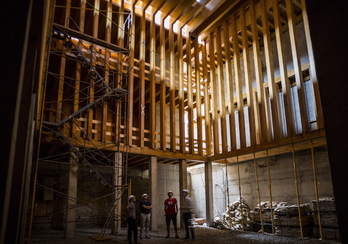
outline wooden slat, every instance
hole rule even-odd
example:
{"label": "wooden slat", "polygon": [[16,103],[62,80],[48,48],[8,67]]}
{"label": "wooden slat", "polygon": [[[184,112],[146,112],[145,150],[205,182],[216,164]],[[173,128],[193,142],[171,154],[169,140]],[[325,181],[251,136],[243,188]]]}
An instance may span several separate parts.
{"label": "wooden slat", "polygon": [[169,120],[170,128],[170,143],[171,149],[174,153],[176,150],[176,123],[175,94],[175,68],[174,39],[174,35],[173,24],[170,25],[169,34],[169,43],[170,61],[169,59],[170,64],[170,68],[169,72],[170,74],[169,78],[170,82],[170,122]]}
{"label": "wooden slat", "polygon": [[282,30],[280,13],[278,0],[273,0],[273,9],[275,26],[276,42],[278,55],[280,75],[282,87],[283,96],[284,100],[284,106],[286,119],[285,124],[286,122],[286,136],[291,136],[295,133],[294,128],[294,124],[292,104],[291,100],[290,85],[288,78],[287,65],[284,47]]}
{"label": "wooden slat", "polygon": [[266,114],[267,112],[267,105],[265,102],[265,93],[263,85],[263,74],[262,70],[260,45],[258,31],[256,16],[255,4],[254,0],[249,0],[250,21],[253,43],[253,51],[254,67],[256,83],[256,88],[257,92],[256,96],[257,98],[255,102],[256,103],[255,110],[255,121],[256,143],[259,144],[267,141],[268,136],[267,135],[267,130],[268,126]]}
{"label": "wooden slat", "polygon": [[202,142],[203,131],[202,130],[202,121],[201,100],[201,85],[200,62],[199,58],[200,50],[199,46],[198,39],[194,39],[194,43],[195,73],[196,93],[196,103],[197,123],[197,133],[198,153],[199,155],[203,155]]}
{"label": "wooden slat", "polygon": [[127,114],[127,134],[126,145],[131,146],[132,146],[133,142],[132,143],[133,129],[132,131],[133,125],[133,116],[134,84],[134,70],[132,67],[134,66],[135,48],[135,16],[135,6],[133,3],[131,14],[130,12],[132,22],[130,26],[129,37],[129,66],[130,70],[128,76],[128,93]]}
{"label": "wooden slat", "polygon": [[213,154],[219,154],[220,152],[219,140],[218,121],[218,116],[216,100],[217,98],[216,79],[215,54],[214,37],[214,33],[212,32],[209,37],[209,48],[210,68],[210,78],[211,78],[210,82],[212,94],[211,95],[211,109],[212,113],[213,133],[213,146],[214,150]]}
{"label": "wooden slat", "polygon": [[226,105],[228,108],[229,118],[230,142],[231,150],[235,150],[236,148],[236,131],[235,127],[234,100],[234,87],[232,75],[233,71],[232,70],[232,66],[233,66],[231,58],[226,58],[228,57],[232,57],[232,55],[230,45],[230,38],[229,25],[228,21],[225,21],[223,25],[223,35],[225,56],[226,68],[226,73],[225,84],[228,96],[229,97],[228,102]]}
{"label": "wooden slat", "polygon": [[[106,24],[105,31],[105,41],[107,42],[111,42],[111,36],[112,16],[112,2],[107,2]],[[103,101],[102,121],[101,130],[101,140],[102,142],[106,142],[107,125],[106,124],[108,120],[108,103],[107,101]],[[110,73],[109,66],[110,52],[107,48],[105,51],[105,73],[104,78],[106,83],[109,84],[109,77]]]}
{"label": "wooden slat", "polygon": [[231,20],[231,26],[232,30],[231,31],[233,39],[233,51],[234,65],[235,77],[236,93],[237,99],[236,97],[239,123],[239,129],[240,147],[245,147],[246,143],[245,133],[244,108],[243,98],[242,83],[242,78],[241,70],[239,45],[238,41],[238,37],[237,20],[235,15],[233,13]]}
{"label": "wooden slat", "polygon": [[185,129],[184,112],[185,114],[184,107],[184,99],[185,101],[184,94],[184,88],[183,81],[184,83],[183,76],[183,47],[183,39],[182,30],[180,27],[180,30],[178,34],[178,42],[177,40],[178,48],[178,74],[179,80],[178,78],[179,87],[178,91],[179,107],[179,127],[180,147],[180,152],[183,153],[186,151],[185,142]]}
{"label": "wooden slat", "polygon": [[150,148],[155,149],[156,147],[156,141],[155,143],[156,137],[156,85],[155,78],[156,60],[156,30],[155,17],[153,14],[152,19],[150,25]]}
{"label": "wooden slat", "polygon": [[210,76],[208,75],[207,66],[208,68],[207,59],[208,61],[206,46],[206,41],[202,47],[202,68],[203,76],[202,78],[204,82],[204,101],[205,119],[204,117],[205,125],[206,145],[206,155],[212,155],[212,146],[211,148],[212,140],[211,124],[210,113],[210,98],[209,94]]}
{"label": "wooden slat", "polygon": [[314,60],[313,50],[310,31],[307,13],[307,10],[305,0],[301,0],[302,12],[304,28],[306,41],[309,60],[310,66],[309,65],[310,73],[310,78],[313,84],[314,94],[315,98],[315,102],[316,116],[317,126],[319,129],[324,128],[324,122],[322,109],[320,95],[318,81],[316,73],[315,61]]}
{"label": "wooden slat", "polygon": [[194,125],[193,118],[193,102],[192,81],[192,74],[191,53],[191,42],[190,37],[186,37],[186,53],[187,73],[187,88],[188,92],[187,93],[188,99],[187,103],[188,109],[188,133],[189,149],[189,153],[194,153],[194,128],[193,123]]}
{"label": "wooden slat", "polygon": [[165,82],[166,70],[166,60],[165,56],[166,52],[165,47],[166,42],[165,37],[165,33],[164,20],[161,21],[160,30],[160,37],[159,35],[160,41],[160,137],[161,149],[166,152],[166,98],[166,86]]}
{"label": "wooden slat", "polygon": [[[116,103],[115,107],[115,111],[116,115],[114,119],[115,123],[114,133],[115,135],[114,141],[119,142],[120,142],[121,138],[121,105],[120,103]],[[120,48],[124,46],[124,32],[119,30],[118,28],[117,37],[117,44]],[[117,55],[116,71],[117,70],[122,71],[123,69],[122,59],[122,55]],[[118,26],[123,26],[124,24],[124,14],[119,14],[118,17]],[[122,88],[120,84],[123,78],[121,74],[116,76],[117,88]],[[119,12],[123,13],[124,9],[124,1],[122,1],[119,7]]]}
{"label": "wooden slat", "polygon": [[305,95],[301,65],[300,58],[298,50],[298,44],[296,32],[296,25],[294,17],[294,12],[291,0],[286,0],[286,6],[288,21],[289,32],[291,48],[292,55],[292,59],[294,66],[296,85],[298,96],[300,112],[302,132],[307,132],[309,129],[309,124],[308,120],[306,103],[305,99]]}
{"label": "wooden slat", "polygon": [[254,99],[252,85],[251,68],[250,59],[249,48],[248,33],[246,27],[246,19],[244,7],[242,7],[240,12],[241,28],[242,37],[243,51],[244,72],[244,76],[246,92],[247,101],[249,125],[250,143],[250,145],[255,145],[256,143],[255,127],[254,104],[253,97]]}
{"label": "wooden slat", "polygon": [[274,67],[272,50],[271,43],[271,38],[269,30],[269,23],[268,19],[267,8],[265,0],[260,0],[263,36],[265,56],[266,70],[267,74],[267,78],[271,108],[271,118],[273,127],[269,128],[269,132],[272,133],[273,131],[273,138],[271,133],[270,138],[271,139],[277,139],[281,138],[282,134],[281,133],[280,108],[279,99],[279,92],[274,77]]}
{"label": "wooden slat", "polygon": [[144,140],[145,120],[145,116],[146,118],[145,111],[145,59],[146,49],[145,51],[146,45],[145,41],[146,35],[146,21],[145,17],[146,13],[144,8],[142,15],[140,19],[140,38],[138,39],[140,43],[138,43],[140,49],[139,58],[140,59],[139,66],[139,101],[139,109],[140,113],[138,119],[139,117],[139,145],[140,147],[144,147]]}
{"label": "wooden slat", "polygon": [[216,42],[217,64],[217,91],[218,103],[218,107],[220,110],[220,122],[221,128],[220,126],[221,133],[220,131],[222,147],[222,152],[227,152],[227,134],[226,109],[225,88],[224,84],[225,82],[224,73],[224,69],[222,57],[222,51],[221,32],[221,28],[219,27],[216,31]]}

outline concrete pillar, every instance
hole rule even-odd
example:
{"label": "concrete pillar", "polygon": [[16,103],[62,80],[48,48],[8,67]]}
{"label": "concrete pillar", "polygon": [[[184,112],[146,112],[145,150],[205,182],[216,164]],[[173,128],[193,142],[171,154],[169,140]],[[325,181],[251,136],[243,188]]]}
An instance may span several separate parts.
{"label": "concrete pillar", "polygon": [[157,218],[157,209],[163,207],[162,205],[158,206],[154,205],[154,203],[158,203],[158,191],[157,182],[158,178],[157,161],[157,157],[151,155],[149,165],[150,165],[149,170],[150,190],[150,200],[153,205],[153,208],[151,212],[151,216],[150,229],[154,231],[158,229]]}
{"label": "concrete pillar", "polygon": [[121,227],[121,208],[122,210],[121,202],[122,204],[121,197],[122,176],[122,174],[123,154],[119,152],[115,152],[114,157],[114,166],[113,185],[114,185],[113,189],[114,193],[112,197],[112,200],[115,205],[116,203],[116,206],[114,210],[114,214],[116,217],[116,219],[111,221],[111,232],[112,234],[116,234],[120,233]]}
{"label": "concrete pillar", "polygon": [[76,205],[77,194],[78,172],[78,160],[77,156],[73,153],[72,154],[71,152],[69,161],[70,165],[68,181],[68,190],[67,194],[68,196],[67,205],[66,220],[67,220],[65,232],[65,238],[71,238],[75,236],[76,222],[75,224],[76,218],[76,208],[74,208],[74,205]]}
{"label": "concrete pillar", "polygon": [[206,162],[205,165],[205,184],[206,204],[206,220],[207,226],[212,226],[214,221],[214,215],[213,196],[212,169],[212,162]]}
{"label": "concrete pillar", "polygon": [[[182,160],[179,161],[179,187],[180,185],[179,199],[177,198],[180,202],[181,200],[181,192],[183,189],[187,189],[188,185],[187,174],[187,160],[182,159]],[[180,228],[183,228],[184,226],[183,220],[182,222],[181,220],[181,211],[178,216],[180,217],[178,218],[180,222]],[[180,209],[180,205],[179,203],[179,207]]]}
{"label": "concrete pillar", "polygon": [[187,160],[183,160],[183,159],[179,161],[179,182],[180,190],[179,194],[181,194],[181,190],[183,189],[187,189],[188,184],[187,179]]}

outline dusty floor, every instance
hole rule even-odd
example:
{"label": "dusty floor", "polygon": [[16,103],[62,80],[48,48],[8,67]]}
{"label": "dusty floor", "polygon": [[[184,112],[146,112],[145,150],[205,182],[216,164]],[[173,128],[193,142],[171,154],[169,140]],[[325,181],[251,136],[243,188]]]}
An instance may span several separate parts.
{"label": "dusty floor", "polygon": [[[325,240],[321,240],[310,238],[295,238],[275,236],[268,234],[261,234],[253,232],[247,232],[227,230],[217,229],[198,226],[194,229],[196,237],[195,240],[186,240],[182,239],[185,235],[184,229],[179,229],[178,233],[181,238],[175,240],[174,236],[172,231],[172,237],[168,239],[164,238],[166,234],[166,230],[151,231],[151,239],[139,239],[138,241],[143,244],[175,243],[218,244],[222,244],[226,243],[233,244],[252,244],[261,243],[268,244],[272,243],[287,244],[293,243],[294,244],[336,244],[341,242]],[[97,241],[90,236],[100,236],[100,229],[90,229],[86,230],[77,230],[75,238],[68,239],[64,239],[64,233],[56,231],[44,232],[34,232],[31,237],[31,243],[36,244],[65,244],[69,243],[76,244],[92,244],[101,243],[105,244],[116,243],[121,243],[128,244],[126,235],[127,231],[126,229],[122,229],[118,236],[111,235],[108,231],[104,236],[112,239],[110,240]]]}

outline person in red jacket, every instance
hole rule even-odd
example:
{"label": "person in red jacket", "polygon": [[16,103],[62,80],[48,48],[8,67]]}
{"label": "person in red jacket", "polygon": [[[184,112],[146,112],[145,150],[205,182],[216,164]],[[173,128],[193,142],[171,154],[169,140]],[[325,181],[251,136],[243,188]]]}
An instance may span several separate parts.
{"label": "person in red jacket", "polygon": [[170,224],[171,220],[174,226],[175,234],[175,238],[179,238],[178,234],[177,233],[177,216],[178,210],[177,199],[175,198],[173,198],[173,193],[172,191],[168,191],[168,200],[167,198],[164,202],[164,209],[166,220],[167,232],[167,236],[164,238],[169,238],[170,236]]}

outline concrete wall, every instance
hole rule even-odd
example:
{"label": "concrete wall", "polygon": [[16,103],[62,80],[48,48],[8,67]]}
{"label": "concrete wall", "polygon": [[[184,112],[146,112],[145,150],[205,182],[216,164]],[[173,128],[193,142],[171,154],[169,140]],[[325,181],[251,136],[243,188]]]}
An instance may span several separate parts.
{"label": "concrete wall", "polygon": [[[255,172],[254,161],[239,162],[239,171],[240,179],[238,176],[238,168],[237,164],[230,164],[227,166],[220,164],[213,164],[213,185],[214,207],[214,216],[220,216],[224,211],[229,200],[231,203],[238,200],[240,195],[245,199],[248,205],[252,210],[258,203],[258,197],[256,176]],[[290,204],[296,204],[297,202],[293,162],[292,153],[270,157],[270,173],[272,193],[272,200],[275,202],[287,202]],[[300,203],[309,203],[316,198],[315,192],[311,154],[310,150],[296,152],[295,156],[297,164],[297,174],[299,187]],[[315,161],[317,173],[319,197],[332,197],[333,193],[330,169],[326,148],[315,148]],[[192,181],[192,186],[196,203],[196,212],[197,217],[205,217],[204,171],[204,166],[189,168]],[[270,201],[267,160],[267,158],[256,159],[261,201]],[[227,186],[229,193],[227,195]]]}

